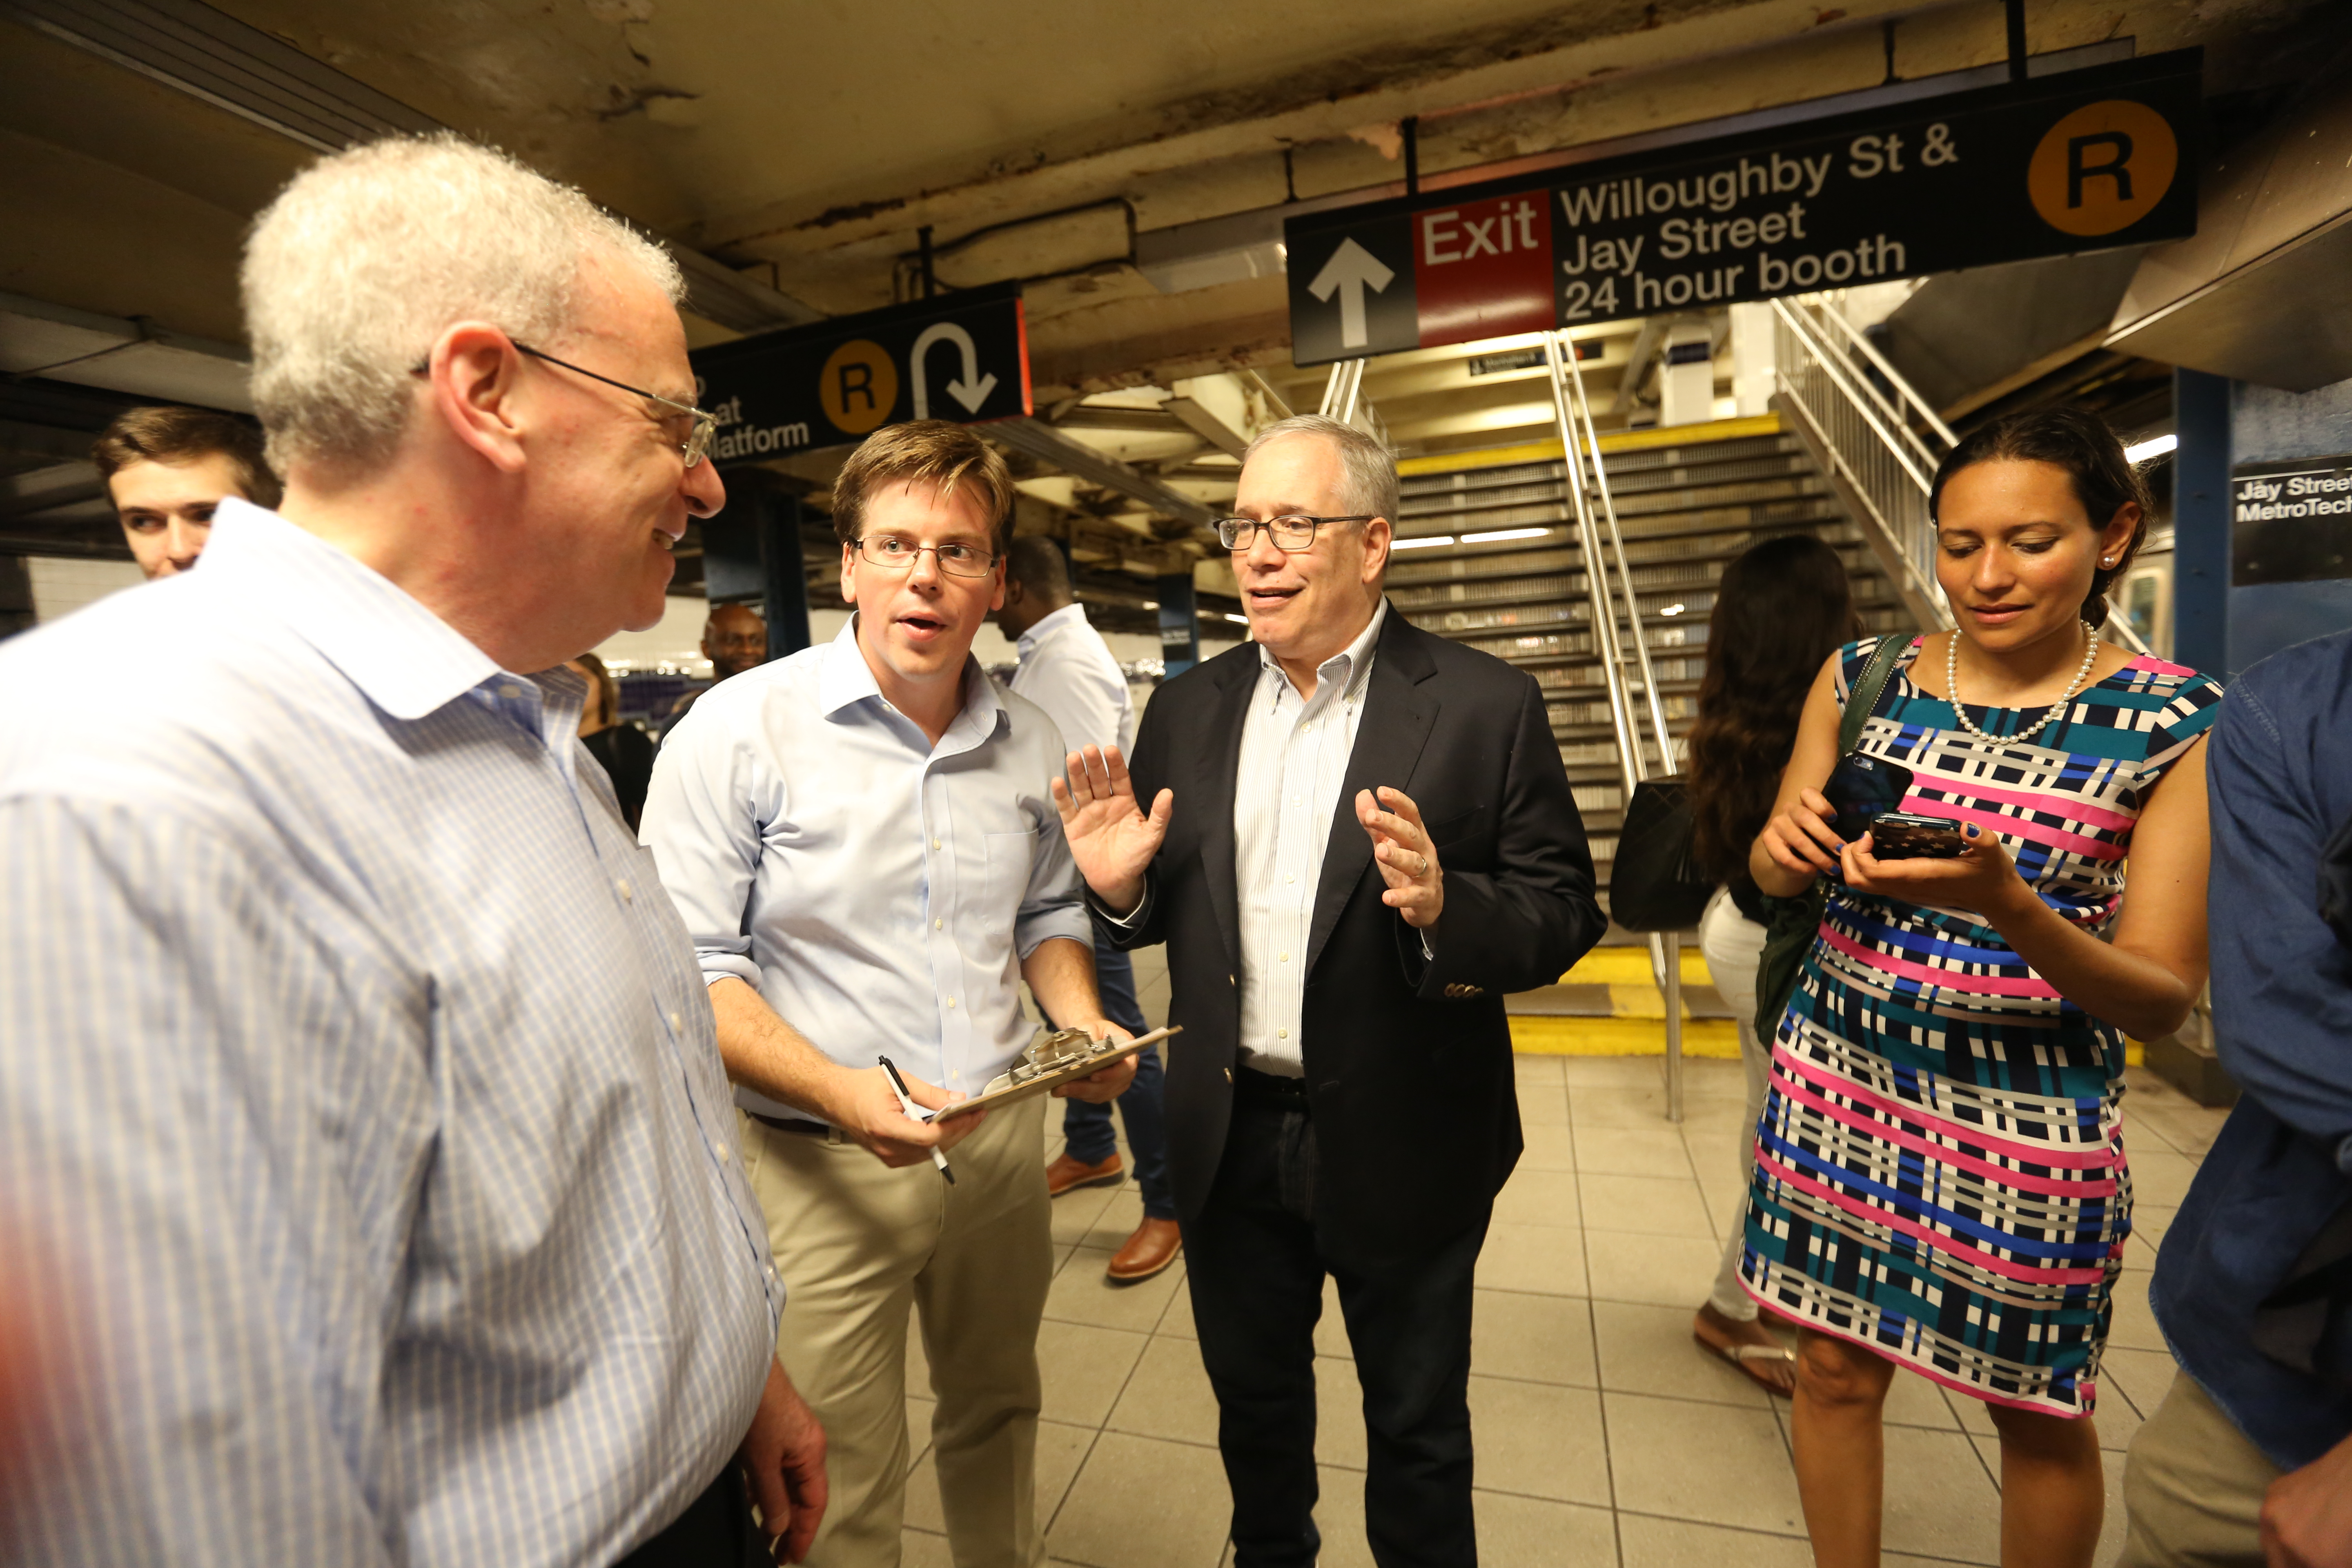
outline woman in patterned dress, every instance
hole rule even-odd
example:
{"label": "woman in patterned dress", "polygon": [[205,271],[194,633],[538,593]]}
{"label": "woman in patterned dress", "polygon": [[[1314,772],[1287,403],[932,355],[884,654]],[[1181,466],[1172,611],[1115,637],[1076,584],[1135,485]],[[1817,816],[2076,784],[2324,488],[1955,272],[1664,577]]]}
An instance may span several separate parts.
{"label": "woman in patterned dress", "polygon": [[1850,645],[1823,666],[1751,870],[1764,891],[1790,897],[1830,877],[1828,907],[1776,1037],[1746,1226],[1745,1287],[1802,1328],[1792,1432],[1800,1488],[1818,1563],[1831,1568],[1876,1563],[1884,1484],[1881,1405],[1898,1365],[1983,1401],[2000,1436],[2004,1568],[2089,1564],[2100,1533],[2105,1492],[2091,1410],[2131,1212],[2119,1113],[2126,1035],[2152,1038],[2178,1028],[2206,979],[2203,732],[2217,715],[2220,688],[2197,673],[2098,641],[2107,584],[2126,569],[2146,529],[2147,491],[2104,421],[2074,410],[2044,410],[1996,421],[1961,442],[1935,477],[1938,578],[1959,629],[1914,640],[1864,725],[1857,749],[1913,771],[1904,811],[1962,822],[1966,851],[1953,859],[1876,859],[1869,834],[1843,844],[1826,819],[1843,703],[1876,643]]}

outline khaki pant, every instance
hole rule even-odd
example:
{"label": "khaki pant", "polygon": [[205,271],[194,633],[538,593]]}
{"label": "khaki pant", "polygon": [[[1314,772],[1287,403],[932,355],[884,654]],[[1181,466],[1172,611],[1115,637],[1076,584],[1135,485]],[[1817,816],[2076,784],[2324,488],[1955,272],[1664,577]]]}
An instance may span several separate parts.
{"label": "khaki pant", "polygon": [[956,1568],[1038,1568],[1045,1557],[1034,1506],[1034,1446],[1041,1394],[1034,1344],[1053,1266],[1043,1154],[1043,1099],[996,1110],[952,1152],[953,1186],[929,1163],[893,1171],[852,1142],[773,1130],[744,1118],[745,1169],[764,1210],[776,1264],[789,1292],[777,1344],[782,1363],[827,1431],[830,1501],[808,1562],[814,1568],[896,1568],[910,1453],[904,1371],[909,1306],[918,1310],[933,1385],[938,1400],[932,1430],[944,1512]]}
{"label": "khaki pant", "polygon": [[2284,1473],[2253,1445],[2189,1375],[2179,1371],[2160,1406],[2135,1436],[2128,1452],[2124,1487],[2129,1530],[2121,1568],[2263,1568],[2265,1560],[2259,1535],[2259,1515],[2268,1487]]}

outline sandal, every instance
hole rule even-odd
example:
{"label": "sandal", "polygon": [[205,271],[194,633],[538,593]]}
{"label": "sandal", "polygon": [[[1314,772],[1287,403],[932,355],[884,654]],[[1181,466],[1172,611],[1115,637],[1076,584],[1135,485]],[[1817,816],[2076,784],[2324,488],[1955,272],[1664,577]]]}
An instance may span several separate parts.
{"label": "sandal", "polygon": [[1695,1333],[1694,1340],[1704,1349],[1730,1363],[1769,1394],[1788,1398],[1793,1390],[1781,1388],[1761,1374],[1753,1363],[1785,1363],[1793,1368],[1797,1359],[1795,1352],[1780,1346],[1750,1344],[1715,1345]]}

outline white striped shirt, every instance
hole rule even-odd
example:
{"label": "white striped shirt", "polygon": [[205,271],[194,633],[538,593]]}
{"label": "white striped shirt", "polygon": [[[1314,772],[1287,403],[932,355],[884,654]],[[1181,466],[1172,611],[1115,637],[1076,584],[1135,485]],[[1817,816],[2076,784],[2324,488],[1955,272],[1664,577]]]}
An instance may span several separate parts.
{"label": "white striped shirt", "polygon": [[602,1563],[667,1524],[726,1464],[758,1405],[782,1301],[757,1204],[740,1173],[729,1095],[691,944],[574,733],[584,685],[566,671],[515,677],[383,577],[269,512],[225,500],[200,571],[126,593],[0,647],[0,1188],[71,1250],[36,1342],[59,1376],[17,1512],[0,1521],[0,1560],[60,1563]]}
{"label": "white striped shirt", "polygon": [[1234,805],[1241,956],[1241,1047],[1252,1068],[1282,1076],[1303,1076],[1302,1022],[1307,941],[1324,858],[1339,810],[1353,816],[1353,805],[1339,799],[1387,606],[1383,599],[1363,631],[1348,647],[1318,666],[1316,692],[1304,701],[1270,652],[1260,647],[1261,674],[1244,724]]}

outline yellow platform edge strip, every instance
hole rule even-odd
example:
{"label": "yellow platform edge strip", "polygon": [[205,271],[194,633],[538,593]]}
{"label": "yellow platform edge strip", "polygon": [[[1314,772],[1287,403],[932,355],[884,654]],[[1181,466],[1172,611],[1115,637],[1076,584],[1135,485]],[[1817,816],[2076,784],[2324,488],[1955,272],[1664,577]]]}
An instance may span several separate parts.
{"label": "yellow platform edge strip", "polygon": [[[1550,1056],[1592,1056],[1663,1057],[1666,1048],[1663,1018],[1513,1016],[1509,1020],[1515,1053]],[[1715,1059],[1738,1059],[1739,1050],[1736,1022],[1729,1020],[1685,1020],[1683,1030],[1685,1057]],[[2126,1045],[2126,1065],[2144,1066],[2144,1047],[2135,1040]]]}
{"label": "yellow platform edge strip", "polygon": [[[1598,445],[1603,454],[1704,443],[1779,434],[1783,427],[1777,413],[1758,416],[1601,435]],[[1558,459],[1564,450],[1561,441],[1552,440],[1401,459],[1396,468],[1401,477],[1413,477],[1520,463]]]}

